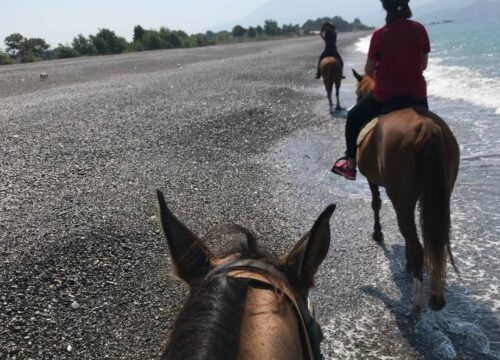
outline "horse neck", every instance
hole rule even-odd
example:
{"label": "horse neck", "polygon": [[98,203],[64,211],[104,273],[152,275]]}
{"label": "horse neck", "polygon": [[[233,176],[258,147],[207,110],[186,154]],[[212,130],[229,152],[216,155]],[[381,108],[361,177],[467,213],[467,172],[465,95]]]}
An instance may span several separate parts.
{"label": "horse neck", "polygon": [[253,288],[249,288],[247,295],[244,314],[241,328],[240,347],[238,359],[246,360],[249,359],[303,359],[300,335],[297,319],[295,312],[289,303],[272,291]]}

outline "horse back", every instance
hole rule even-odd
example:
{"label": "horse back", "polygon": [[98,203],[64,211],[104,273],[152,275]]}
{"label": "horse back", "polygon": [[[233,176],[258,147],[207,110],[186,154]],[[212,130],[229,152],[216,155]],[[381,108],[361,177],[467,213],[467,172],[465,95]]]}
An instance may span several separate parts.
{"label": "horse back", "polygon": [[458,170],[459,154],[458,144],[447,124],[437,115],[423,108],[415,107],[395,111],[379,117],[379,122],[372,132],[368,135],[358,149],[358,165],[361,172],[373,183],[383,186],[389,181],[394,180],[401,176],[418,179],[424,149],[430,138],[434,136],[439,138],[445,157],[444,162],[450,164],[451,172],[456,174]]}
{"label": "horse back", "polygon": [[330,79],[333,81],[337,81],[341,80],[342,72],[342,67],[340,62],[333,56],[329,56],[322,59],[320,63],[320,68],[322,75],[325,80]]}

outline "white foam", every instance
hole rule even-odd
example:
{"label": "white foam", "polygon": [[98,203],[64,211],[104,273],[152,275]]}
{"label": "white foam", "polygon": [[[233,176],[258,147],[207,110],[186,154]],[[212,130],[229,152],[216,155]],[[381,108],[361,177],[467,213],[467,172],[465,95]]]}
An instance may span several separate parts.
{"label": "white foam", "polygon": [[364,37],[363,37],[359,39],[355,46],[357,51],[359,51],[365,54],[368,54],[370,42],[371,40],[371,35],[368,36]]}
{"label": "white foam", "polygon": [[457,101],[465,101],[472,104],[494,109],[497,114],[500,114],[500,78],[486,78],[478,72],[468,68],[460,66],[452,66],[444,65],[442,59],[436,58],[431,58],[425,75],[428,81],[428,91],[429,95],[436,96]]}
{"label": "white foam", "polygon": [[[443,64],[443,59],[437,58],[432,58],[432,53],[429,65],[425,73],[426,78],[428,82],[428,91],[429,95],[448,99],[456,101],[465,101],[471,104],[494,109],[496,114],[500,114],[500,78],[487,78],[478,72],[466,67],[458,66],[449,66]],[[356,44],[356,50],[366,54],[368,53],[371,36],[360,38]]]}
{"label": "white foam", "polygon": [[461,339],[460,346],[466,348],[468,353],[473,352],[479,354],[490,354],[490,344],[487,337],[479,326],[473,323],[466,322],[445,311],[438,312],[426,311],[421,314],[421,319],[416,325],[416,329],[417,333],[424,334],[433,342],[429,345],[433,347],[433,352],[439,354],[441,358],[448,359],[454,359],[457,355],[456,349],[450,338],[450,335],[459,335]]}

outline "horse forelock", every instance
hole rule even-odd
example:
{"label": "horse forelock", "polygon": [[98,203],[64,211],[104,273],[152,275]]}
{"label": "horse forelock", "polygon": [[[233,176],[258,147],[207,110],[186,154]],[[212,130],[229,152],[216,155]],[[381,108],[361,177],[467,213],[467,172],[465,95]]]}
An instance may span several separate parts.
{"label": "horse forelock", "polygon": [[[223,273],[201,280],[191,292],[171,330],[162,359],[210,358],[225,359],[233,359],[238,357],[240,345],[240,333],[250,281],[246,279],[229,276]],[[221,263],[238,259],[254,259],[280,267],[280,260],[269,252],[257,248],[257,240],[255,235],[247,229],[237,225],[226,225],[218,228],[221,236],[229,234],[243,235],[237,243],[233,245],[232,249],[219,257]],[[277,289],[283,286],[277,280],[266,276],[271,284]],[[278,301],[282,301],[281,292],[276,292]]]}

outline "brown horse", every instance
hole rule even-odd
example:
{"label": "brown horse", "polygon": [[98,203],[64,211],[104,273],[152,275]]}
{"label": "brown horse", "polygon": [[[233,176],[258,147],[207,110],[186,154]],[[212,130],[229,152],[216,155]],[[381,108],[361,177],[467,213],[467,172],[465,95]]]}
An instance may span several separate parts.
{"label": "brown horse", "polygon": [[[445,287],[447,255],[456,271],[450,247],[450,200],[459,169],[459,149],[456,139],[445,122],[435,114],[423,108],[417,107],[408,107],[379,117],[379,121],[372,132],[368,134],[358,148],[357,163],[361,173],[367,177],[372,194],[372,204],[375,220],[373,238],[377,241],[383,240],[379,216],[381,205],[379,186],[383,186],[395,209],[399,228],[405,240],[407,269],[414,277],[413,311],[419,311],[423,305],[424,299],[422,284],[424,259],[430,274],[431,287],[429,305],[433,310],[441,310],[445,305],[443,292]],[[358,100],[374,88],[374,80],[366,75],[363,76],[352,70],[358,82]],[[415,208],[420,200],[420,217],[424,247],[419,242],[415,220]]]}
{"label": "brown horse", "polygon": [[331,205],[321,214],[310,231],[282,258],[278,258],[260,249],[255,236],[248,229],[235,225],[224,228],[225,232],[219,231],[220,239],[229,239],[229,233],[240,240],[221,253],[212,253],[201,240],[175,217],[167,207],[162,193],[158,191],[162,227],[168,243],[175,273],[190,286],[190,294],[171,330],[162,358],[171,360],[210,359],[308,359],[312,360],[321,359],[320,349],[321,331],[308,304],[308,291],[314,284],[314,276],[327,254],[330,242],[330,231],[329,220],[336,206]]}
{"label": "brown horse", "polygon": [[330,112],[333,113],[333,105],[332,96],[333,86],[335,83],[336,95],[336,105],[335,110],[339,111],[341,109],[339,97],[339,90],[341,85],[342,77],[342,66],[339,60],[332,56],[330,56],[322,59],[320,63],[320,68],[324,83],[327,93],[327,97],[329,101],[330,107]]}

